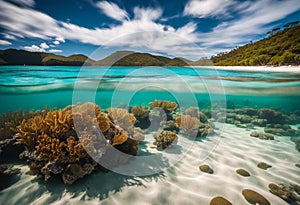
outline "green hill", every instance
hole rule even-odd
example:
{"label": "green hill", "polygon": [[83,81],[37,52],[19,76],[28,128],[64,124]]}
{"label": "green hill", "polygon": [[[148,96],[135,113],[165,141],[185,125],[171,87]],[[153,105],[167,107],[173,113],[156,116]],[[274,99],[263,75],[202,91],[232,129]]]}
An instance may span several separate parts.
{"label": "green hill", "polygon": [[287,28],[283,30],[273,29],[277,33],[273,34],[269,31],[270,36],[257,42],[248,44],[233,50],[227,53],[222,53],[212,57],[211,59],[214,65],[221,66],[249,66],[272,65],[280,66],[283,65],[300,65],[300,24],[291,28]]}
{"label": "green hill", "polygon": [[98,61],[93,65],[98,65],[105,66],[109,65],[118,66],[183,66],[188,65],[182,59],[178,58],[174,58],[172,59],[167,57],[154,55],[147,53],[142,53],[130,51],[118,51],[99,61]]}
{"label": "green hill", "polygon": [[95,62],[93,65],[98,66],[109,66],[113,65],[113,64],[126,56],[135,53],[132,51],[117,51],[108,56],[100,60]]}
{"label": "green hill", "polygon": [[94,61],[85,56],[80,54],[76,55],[72,55],[67,57],[50,53],[38,52],[31,52],[23,50],[9,49],[5,50],[0,50],[0,65],[32,65],[59,66],[57,65],[66,66],[80,66],[84,64],[89,65],[93,65]]}

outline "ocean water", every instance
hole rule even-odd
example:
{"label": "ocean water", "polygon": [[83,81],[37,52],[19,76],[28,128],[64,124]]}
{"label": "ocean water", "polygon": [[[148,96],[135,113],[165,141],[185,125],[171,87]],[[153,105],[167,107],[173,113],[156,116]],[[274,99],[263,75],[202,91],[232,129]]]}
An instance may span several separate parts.
{"label": "ocean water", "polygon": [[[215,123],[215,134],[202,139],[191,140],[183,134],[179,133],[178,145],[166,151],[160,151],[153,147],[153,133],[149,132],[145,133],[146,140],[139,145],[138,156],[159,156],[167,168],[153,174],[143,176],[112,172],[96,172],[79,180],[71,185],[64,185],[61,180],[46,182],[42,179],[27,174],[29,169],[25,162],[9,164],[9,166],[22,169],[20,173],[9,178],[1,178],[5,183],[0,188],[0,204],[126,204],[209,204],[212,199],[217,196],[222,196],[234,204],[245,205],[249,204],[242,195],[243,189],[251,189],[261,194],[272,204],[284,205],[296,203],[289,203],[269,192],[268,184],[272,183],[289,185],[294,183],[300,185],[299,152],[289,136],[274,135],[275,140],[263,140],[249,136],[252,131],[264,132],[264,127],[240,127],[220,121]],[[0,112],[24,110],[38,110],[47,107],[54,108],[63,108],[69,105],[84,102],[94,102],[103,109],[114,107],[122,107],[140,105],[148,106],[150,102],[156,99],[176,101],[180,108],[197,107],[201,110],[237,110],[241,108],[271,108],[288,115],[293,114],[300,115],[300,73],[232,71],[201,68],[173,67],[89,67],[45,66],[1,66],[0,71],[0,97],[1,101]],[[214,170],[213,175],[199,171],[200,164],[207,164]],[[250,177],[242,177],[235,172],[240,168],[246,169],[250,173]],[[257,167],[258,162],[265,162],[273,167],[266,170]],[[291,124],[292,128],[299,131],[299,124]]]}
{"label": "ocean water", "polygon": [[197,104],[201,108],[209,108],[213,104],[220,104],[224,107],[267,107],[276,108],[285,111],[300,110],[300,74],[290,73],[249,72],[235,71],[227,71],[199,68],[167,67],[86,67],[32,66],[2,66],[0,70],[0,96],[1,100],[0,113],[10,110],[29,109],[42,109],[47,105],[51,107],[62,108],[68,105],[86,101],[92,101],[98,104],[102,108],[115,107],[123,104],[136,105],[146,105],[155,99],[168,100],[175,100],[183,107]]}

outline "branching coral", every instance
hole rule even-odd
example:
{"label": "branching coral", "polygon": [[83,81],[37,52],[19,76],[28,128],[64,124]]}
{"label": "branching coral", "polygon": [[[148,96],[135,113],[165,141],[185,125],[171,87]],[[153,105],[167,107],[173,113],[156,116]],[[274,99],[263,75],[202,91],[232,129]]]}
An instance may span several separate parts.
{"label": "branching coral", "polygon": [[176,125],[180,130],[183,133],[187,135],[192,137],[196,137],[199,129],[200,123],[200,121],[196,118],[189,115],[183,115],[181,116],[176,118]]}
{"label": "branching coral", "polygon": [[[47,181],[53,174],[62,174],[64,182],[69,184],[82,177],[91,173],[97,163],[93,159],[99,159],[105,155],[107,146],[113,146],[122,151],[129,154],[136,154],[138,141],[129,139],[127,132],[115,125],[99,107],[92,103],[85,103],[79,105],[66,107],[65,109],[49,111],[45,114],[36,115],[28,120],[23,120],[17,130],[17,141],[25,145],[27,149],[22,155],[29,159],[29,166],[33,174],[43,175]],[[133,124],[135,120],[134,116],[120,109],[111,109],[109,113],[116,118],[116,122],[121,123],[127,129],[129,125],[133,128]],[[92,159],[89,155],[94,156]]]}
{"label": "branching coral", "polygon": [[1,113],[0,120],[0,140],[11,138],[16,132],[16,127],[21,124],[22,121],[31,118],[36,115],[45,115],[49,110],[49,108],[47,107],[42,111],[29,112],[26,108],[25,112],[24,112],[21,110],[14,112],[9,111],[2,114]]}
{"label": "branching coral", "polygon": [[168,101],[158,100],[154,100],[154,101],[149,103],[149,104],[152,109],[155,108],[159,108],[163,109],[166,113],[169,113],[173,111],[177,108],[177,103],[175,102]]}
{"label": "branching coral", "polygon": [[161,148],[164,149],[171,146],[175,144],[177,144],[178,139],[178,135],[177,137],[176,133],[169,131],[163,131],[159,133],[155,133],[154,136],[155,142],[153,144],[157,146],[157,148]]}

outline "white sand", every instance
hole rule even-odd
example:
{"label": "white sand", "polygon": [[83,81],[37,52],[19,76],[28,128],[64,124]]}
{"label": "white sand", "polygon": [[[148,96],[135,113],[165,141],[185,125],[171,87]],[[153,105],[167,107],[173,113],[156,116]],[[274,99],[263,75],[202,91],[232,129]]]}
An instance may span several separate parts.
{"label": "white sand", "polygon": [[285,72],[300,73],[300,66],[277,66],[279,67],[271,66],[192,66],[190,67],[197,68],[204,68],[220,70],[228,70],[237,71],[241,71],[266,72]]}
{"label": "white sand", "polygon": [[[249,204],[242,195],[242,189],[251,189],[257,191],[268,199],[272,205],[282,205],[289,204],[278,197],[270,193],[268,189],[268,183],[295,183],[300,184],[300,169],[294,165],[300,162],[299,153],[295,148],[295,144],[291,142],[289,137],[276,137],[276,140],[270,141],[261,140],[249,136],[250,131],[226,124],[224,131],[217,136],[211,136],[202,141],[196,141],[193,147],[184,159],[158,176],[154,177],[128,177],[112,173],[97,173],[90,176],[77,183],[66,187],[61,185],[39,182],[32,176],[25,175],[25,171],[29,169],[25,166],[21,166],[22,170],[21,180],[4,190],[0,192],[0,201],[8,204],[100,204],[98,203],[113,205],[134,204],[138,205],[151,204],[194,204],[208,205],[211,199],[216,196],[223,196],[234,204],[243,205]],[[200,155],[203,150],[215,144],[219,144],[216,148],[205,161],[201,160]],[[198,167],[202,164],[208,164],[214,169],[214,174],[209,174],[201,172]],[[249,177],[242,177],[234,171],[239,168],[244,168],[252,175]],[[262,161],[273,166],[267,170],[263,170],[257,167],[257,164]],[[178,144],[184,144],[188,139],[181,137]],[[151,149],[150,146],[146,149]]]}

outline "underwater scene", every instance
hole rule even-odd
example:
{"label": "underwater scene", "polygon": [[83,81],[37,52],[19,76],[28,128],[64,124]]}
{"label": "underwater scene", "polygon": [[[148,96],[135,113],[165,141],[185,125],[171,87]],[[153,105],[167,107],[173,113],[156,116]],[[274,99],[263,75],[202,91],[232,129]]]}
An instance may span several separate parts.
{"label": "underwater scene", "polygon": [[231,70],[217,70],[213,68],[197,67],[102,66],[1,66],[0,73],[0,178],[0,200],[6,204],[205,204],[217,205],[226,204],[253,204],[268,205],[300,204],[300,73],[284,72],[258,72]]}

